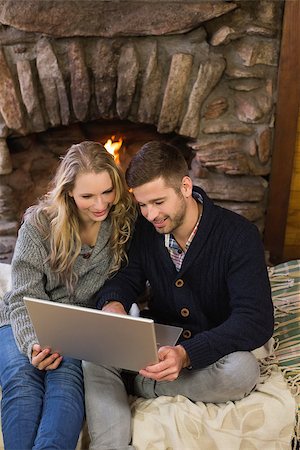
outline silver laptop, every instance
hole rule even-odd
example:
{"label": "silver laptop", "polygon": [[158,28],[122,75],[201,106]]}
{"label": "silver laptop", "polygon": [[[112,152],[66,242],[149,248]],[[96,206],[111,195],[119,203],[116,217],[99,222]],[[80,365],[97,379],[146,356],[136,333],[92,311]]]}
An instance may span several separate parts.
{"label": "silver laptop", "polygon": [[169,345],[174,346],[182,331],[182,328],[166,325],[156,324],[150,319],[110,313],[99,310],[64,304],[32,298],[24,297],[24,301],[40,344],[43,348],[50,347],[52,352],[57,352],[63,355],[92,362],[99,364],[112,366],[134,371],[138,371],[150,364],[158,362],[157,350],[159,346]]}

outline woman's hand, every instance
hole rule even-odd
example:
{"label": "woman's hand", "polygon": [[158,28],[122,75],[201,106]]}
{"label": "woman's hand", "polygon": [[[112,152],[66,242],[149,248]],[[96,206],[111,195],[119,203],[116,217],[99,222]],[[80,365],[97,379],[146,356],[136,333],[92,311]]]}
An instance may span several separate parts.
{"label": "woman's hand", "polygon": [[32,359],[31,364],[35,367],[40,370],[53,370],[57,368],[60,364],[62,360],[62,356],[60,356],[57,352],[52,354],[50,348],[48,348],[42,349],[39,344],[34,344],[32,348]]}

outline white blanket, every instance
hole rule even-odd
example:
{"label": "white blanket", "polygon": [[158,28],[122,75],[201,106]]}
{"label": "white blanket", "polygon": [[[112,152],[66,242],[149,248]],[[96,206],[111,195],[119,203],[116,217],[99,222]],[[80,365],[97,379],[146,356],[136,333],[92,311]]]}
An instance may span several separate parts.
{"label": "white blanket", "polygon": [[290,450],[295,421],[296,403],[287,386],[280,371],[273,367],[271,376],[266,382],[259,385],[256,390],[247,397],[239,401],[216,404],[193,403],[183,396],[169,397],[160,397],[154,400],[136,399],[132,405],[133,421],[133,444],[137,450],[221,450]]}
{"label": "white blanket", "polygon": [[[169,397],[162,397],[152,400],[138,398],[132,404],[133,445],[138,450],[290,450],[295,422],[296,403],[287,386],[279,369],[274,366],[270,377],[259,385],[256,390],[247,397],[239,401],[216,404],[193,403],[183,396]],[[10,287],[10,265],[0,263],[0,299]],[[0,450],[3,450],[3,445],[0,432]],[[81,449],[81,440],[77,449]]]}

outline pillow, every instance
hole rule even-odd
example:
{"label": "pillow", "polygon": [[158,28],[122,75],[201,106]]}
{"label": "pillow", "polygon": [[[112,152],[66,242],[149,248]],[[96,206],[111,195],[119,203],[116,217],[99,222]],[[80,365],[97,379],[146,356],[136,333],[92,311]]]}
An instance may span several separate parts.
{"label": "pillow", "polygon": [[0,300],[2,299],[4,294],[11,289],[11,265],[9,264],[0,263]]}

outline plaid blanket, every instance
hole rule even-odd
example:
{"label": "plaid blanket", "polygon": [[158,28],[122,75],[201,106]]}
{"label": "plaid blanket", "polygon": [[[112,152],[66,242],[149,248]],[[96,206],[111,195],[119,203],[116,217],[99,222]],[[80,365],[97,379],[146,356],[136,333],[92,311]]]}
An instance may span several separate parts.
{"label": "plaid blanket", "polygon": [[275,350],[279,366],[287,382],[292,393],[295,397],[298,405],[296,432],[296,436],[299,446],[300,434],[300,260],[294,260],[269,268],[269,275],[271,284],[275,315],[275,329],[274,336],[276,345]]}

